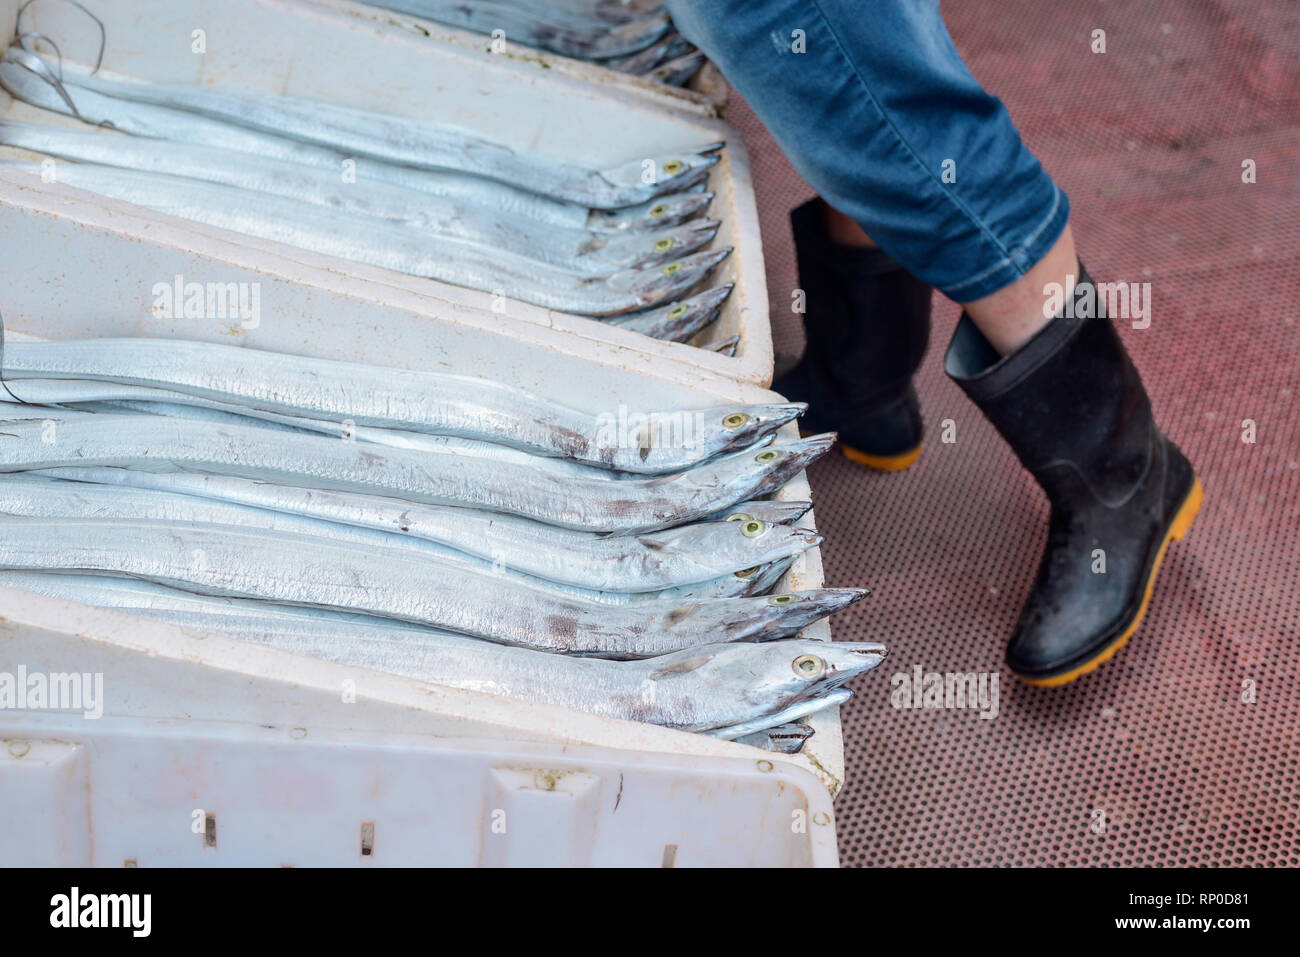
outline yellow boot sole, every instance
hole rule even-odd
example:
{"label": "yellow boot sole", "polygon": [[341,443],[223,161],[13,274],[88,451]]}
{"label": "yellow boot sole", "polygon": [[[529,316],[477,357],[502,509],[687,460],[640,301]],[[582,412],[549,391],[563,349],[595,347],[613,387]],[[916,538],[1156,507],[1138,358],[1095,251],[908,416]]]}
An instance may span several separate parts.
{"label": "yellow boot sole", "polygon": [[905,470],[913,465],[919,459],[922,448],[921,444],[906,452],[890,456],[880,456],[867,453],[840,442],[840,450],[844,457],[852,462],[878,470],[890,472]]}
{"label": "yellow boot sole", "polygon": [[1199,510],[1203,499],[1203,487],[1198,477],[1192,489],[1180,507],[1164,539],[1148,576],[1142,601],[1135,617],[1118,637],[1091,659],[1065,673],[1045,678],[1034,678],[1021,675],[1016,675],[1028,684],[1042,687],[1055,687],[1067,684],[1096,669],[1115,655],[1125,646],[1141,624],[1152,596],[1155,580],[1166,551],[1171,541],[1181,539],[1189,529]]}

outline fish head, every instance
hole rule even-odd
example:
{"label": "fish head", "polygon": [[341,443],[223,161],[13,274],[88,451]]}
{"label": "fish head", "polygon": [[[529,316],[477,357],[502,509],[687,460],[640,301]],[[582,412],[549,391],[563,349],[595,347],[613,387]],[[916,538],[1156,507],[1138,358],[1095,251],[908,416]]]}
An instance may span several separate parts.
{"label": "fish head", "polygon": [[839,642],[804,639],[789,639],[756,645],[758,651],[750,655],[749,666],[752,670],[749,685],[751,693],[758,693],[778,699],[784,704],[825,695],[874,668],[886,657],[887,651],[884,645],[868,642]]}
{"label": "fish head", "polygon": [[692,190],[665,196],[632,206],[611,210],[592,210],[588,217],[587,228],[597,232],[641,232],[657,230],[677,225],[691,220],[705,212],[713,201],[715,193],[699,190]]}
{"label": "fish head", "polygon": [[617,272],[605,280],[612,290],[631,294],[644,309],[677,299],[712,273],[732,253],[732,246],[719,249],[697,252],[661,265]]}
{"label": "fish head", "polygon": [[644,74],[648,78],[673,86],[680,86],[684,84],[701,69],[706,61],[706,57],[703,52],[696,50],[682,55],[659,65]]}
{"label": "fish head", "polygon": [[620,269],[633,269],[664,264],[690,254],[706,246],[715,236],[721,224],[718,220],[700,219],[676,226],[647,233],[635,233],[597,239],[593,245],[600,245],[590,253],[595,259]]}
{"label": "fish head", "polygon": [[815,622],[832,615],[860,601],[869,595],[869,590],[864,588],[821,588],[776,594],[747,600],[756,603],[761,602],[766,605],[756,617],[762,617],[768,626],[764,632],[755,632],[754,637],[780,637],[794,633]]}
{"label": "fish head", "polygon": [[[803,414],[807,407],[805,403],[790,402],[752,405],[719,406],[695,412],[695,416],[705,431],[699,437],[699,447],[711,455],[721,454],[744,449],[769,436],[782,426]],[[757,449],[754,456],[762,464],[776,462],[785,456],[784,451],[761,457]]]}
{"label": "fish head", "polygon": [[[776,491],[833,447],[836,437],[832,434],[776,443],[770,434],[751,446],[719,457],[692,471],[683,474],[715,486],[744,487],[746,496],[760,497]],[[792,417],[799,412],[801,404],[790,402],[788,414]],[[731,514],[746,514],[740,509],[735,509]]]}
{"label": "fish head", "polygon": [[[834,432],[783,442],[778,442],[754,454],[753,459],[765,472],[762,482],[752,495],[764,495],[775,491],[833,448],[838,438]],[[801,403],[787,403],[786,407],[804,405]],[[744,461],[745,455],[736,456],[737,461]]]}
{"label": "fish head", "polygon": [[695,185],[707,178],[710,169],[719,162],[720,156],[717,151],[724,144],[716,143],[694,151],[686,151],[641,159],[603,170],[601,177],[614,188],[626,190],[649,190],[652,196],[674,193]]}
{"label": "fish head", "polygon": [[848,682],[877,666],[888,653],[884,645],[866,642],[834,642],[805,639],[787,639],[762,643],[744,642],[706,645],[654,659],[651,679],[657,681],[686,678],[710,688],[729,689],[731,694],[739,693],[746,700],[774,713],[796,702],[820,697],[832,693]]}
{"label": "fish head", "polygon": [[703,580],[729,573],[748,578],[757,576],[758,567],[792,557],[819,545],[824,540],[816,531],[785,525],[774,525],[754,518],[743,521],[715,521],[694,523],[639,536],[637,541],[644,546],[651,561],[670,558],[679,563],[695,563]]}
{"label": "fish head", "polygon": [[739,503],[726,512],[720,514],[718,518],[727,521],[742,521],[753,519],[777,525],[786,525],[795,523],[812,509],[812,503],[807,501],[752,500]]}

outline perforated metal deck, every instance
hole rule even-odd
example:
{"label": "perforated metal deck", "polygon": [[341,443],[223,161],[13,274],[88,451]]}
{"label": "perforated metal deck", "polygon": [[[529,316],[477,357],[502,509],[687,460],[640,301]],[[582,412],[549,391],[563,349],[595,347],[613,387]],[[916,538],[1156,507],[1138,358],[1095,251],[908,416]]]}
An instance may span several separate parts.
{"label": "perforated metal deck", "polygon": [[[884,667],[856,683],[857,697],[845,708],[848,779],[837,806],[842,859],[851,865],[1296,865],[1300,793],[1300,180],[1300,5],[1266,0],[1146,0],[945,2],[950,31],[975,75],[1006,102],[1025,139],[1071,196],[1080,254],[1097,280],[1152,282],[1153,306],[1149,329],[1120,328],[1152,395],[1158,420],[1195,463],[1206,487],[1205,505],[1188,538],[1170,547],[1146,621],[1129,646],[1101,670],[1062,689],[1036,689],[1002,674],[999,716],[985,721],[973,710],[901,710],[890,707],[891,675],[902,672],[1003,672],[1002,649],[1033,572],[1045,530],[1046,500],[977,411],[941,373],[941,356],[957,316],[956,306],[937,298],[932,349],[918,380],[928,433],[925,451],[914,469],[894,476],[867,472],[836,457],[811,472],[829,585],[869,585],[874,596],[836,619],[837,638],[884,640],[893,651]],[[811,194],[737,96],[728,117],[744,131],[755,165],[779,361],[797,357],[803,335],[788,306],[796,280],[787,213]],[[1089,51],[1096,28],[1107,30],[1107,54]],[[1255,160],[1257,183],[1241,181],[1245,159]],[[955,425],[955,443],[938,441],[946,419]],[[1245,419],[1255,425],[1256,442],[1244,443]]]}

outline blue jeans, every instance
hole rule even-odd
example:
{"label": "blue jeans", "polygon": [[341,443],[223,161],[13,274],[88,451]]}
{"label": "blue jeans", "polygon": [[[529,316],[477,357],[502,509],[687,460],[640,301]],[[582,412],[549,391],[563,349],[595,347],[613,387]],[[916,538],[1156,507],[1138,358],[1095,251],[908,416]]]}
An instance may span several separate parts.
{"label": "blue jeans", "polygon": [[763,121],[799,173],[833,207],[858,222],[881,248],[911,273],[961,303],[983,298],[1023,276],[1054,244],[1067,225],[1069,199],[1024,146],[1002,103],[984,90],[969,73],[949,37],[936,0],[666,0],[679,32],[703,49]]}

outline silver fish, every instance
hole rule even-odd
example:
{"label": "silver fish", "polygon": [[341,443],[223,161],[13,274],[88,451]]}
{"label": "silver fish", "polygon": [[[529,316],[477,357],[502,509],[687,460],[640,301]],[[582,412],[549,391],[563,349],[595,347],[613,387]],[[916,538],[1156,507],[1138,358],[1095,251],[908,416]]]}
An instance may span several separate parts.
{"label": "silver fish", "polygon": [[865,597],[857,589],[824,589],[765,597],[707,599],[685,603],[646,601],[617,606],[571,600],[519,582],[427,560],[412,560],[405,551],[347,546],[292,534],[158,522],[88,521],[73,522],[0,517],[0,568],[18,571],[55,571],[118,574],[202,593],[363,613],[430,626],[542,651],[619,659],[652,657],[717,641],[761,641],[784,637]]}
{"label": "silver fish", "polygon": [[[95,167],[108,167],[192,179],[280,197],[352,215],[366,216],[482,247],[498,249],[584,276],[601,277],[616,271],[662,265],[706,246],[721,225],[715,220],[702,220],[646,233],[613,234],[507,217],[491,208],[457,200],[444,199],[383,182],[344,183],[338,174],[289,162],[207,147],[180,144],[160,150],[157,143],[134,137],[72,131],[0,120],[0,143],[91,166],[89,170],[69,169],[66,183],[96,189]],[[52,175],[60,179],[58,166]]]}
{"label": "silver fish", "polygon": [[512,4],[495,0],[474,0],[473,4],[459,0],[378,0],[376,5],[389,10],[489,35],[498,30],[503,30],[508,40],[574,58],[590,60],[629,55],[657,42],[670,28],[666,14],[649,15],[625,21],[613,21],[594,19],[583,22],[566,15],[563,10]]}
{"label": "silver fish", "polygon": [[789,527],[808,503],[742,502],[744,519],[738,523],[712,521],[630,536],[610,536],[559,528],[516,517],[467,508],[424,506],[386,498],[283,486],[226,476],[148,472],[117,468],[68,468],[44,470],[39,474],[84,483],[95,483],[195,496],[433,542],[536,577],[594,591],[626,592],[657,591],[705,582],[754,567],[768,567],[818,545],[823,540],[815,531]]}
{"label": "silver fish", "polygon": [[[633,414],[621,429],[615,413],[593,417],[520,389],[476,378],[319,359],[211,343],[139,338],[7,343],[2,359],[6,380],[42,378],[108,381],[157,388],[267,411],[383,428],[403,429],[495,442],[542,455],[551,455],[625,472],[662,473],[684,469],[726,452],[742,449],[797,417],[807,407],[802,404],[742,405],[676,412],[647,410],[633,430]],[[628,436],[618,432],[635,432],[635,447],[627,447]]]}
{"label": "silver fish", "polygon": [[640,52],[623,57],[613,58],[603,61],[601,65],[620,72],[636,75],[644,75],[664,63],[692,52],[695,48],[674,30],[655,44]]}
{"label": "silver fish", "polygon": [[[615,481],[631,475],[571,460],[537,455],[512,447],[486,441],[397,429],[372,427],[280,413],[208,399],[184,393],[120,383],[89,380],[34,379],[8,379],[0,396],[0,407],[11,422],[53,419],[65,421],[78,418],[78,414],[131,412],[247,427],[252,426],[299,433],[325,435],[343,440],[409,450],[470,456],[525,466],[537,472],[556,476]],[[722,456],[756,452],[774,439],[771,433],[742,450],[726,453]]]}
{"label": "silver fish", "polygon": [[700,70],[707,61],[705,54],[698,50],[694,50],[659,65],[645,72],[643,76],[671,86],[683,86]]}
{"label": "silver fish", "polygon": [[[486,292],[499,292],[513,299],[575,315],[596,316],[616,315],[674,300],[706,278],[731,253],[731,247],[688,254],[663,265],[614,271],[606,266],[604,275],[586,276],[521,256],[366,216],[336,211],[283,197],[199,181],[92,164],[64,164],[57,175],[63,183],[188,220],[372,266]],[[686,224],[679,235],[658,240],[672,248],[703,244],[711,237],[708,224],[702,232]],[[40,164],[4,163],[5,167],[40,175]]]}
{"label": "silver fish", "polygon": [[75,420],[79,414],[132,412],[245,427],[253,426],[296,433],[326,435],[343,440],[410,450],[472,456],[520,465],[548,475],[581,477],[586,480],[616,480],[627,475],[570,460],[536,455],[514,448],[480,440],[350,424],[273,412],[206,399],[182,393],[120,383],[85,380],[40,379],[7,380],[4,391],[0,393],[0,405],[9,421],[54,420],[64,421]]}
{"label": "silver fish", "polygon": [[670,307],[619,316],[608,320],[610,324],[641,333],[655,339],[680,342],[685,342],[717,319],[720,313],[721,305],[731,293],[734,283],[727,283]]}
{"label": "silver fish", "polygon": [[67,72],[63,83],[77,90],[87,89],[112,98],[182,110],[244,127],[390,163],[414,167],[451,170],[501,182],[542,195],[598,209],[616,209],[644,202],[701,182],[718,159],[719,142],[656,157],[639,158],[599,171],[540,154],[527,154],[468,129],[392,115],[374,113],[325,102],[286,96],[234,91],[194,85],[185,86],[111,80],[101,75]]}
{"label": "silver fish", "polygon": [[706,210],[715,196],[699,187],[689,187],[680,192],[616,210],[600,210],[547,197],[505,184],[454,171],[421,169],[387,163],[259,131],[244,129],[182,111],[115,99],[84,89],[77,90],[75,102],[64,101],[52,82],[58,79],[39,57],[11,46],[0,61],[0,85],[23,102],[137,137],[206,146],[234,154],[248,154],[305,165],[339,176],[350,164],[358,182],[380,182],[415,190],[443,199],[494,209],[500,216],[598,232],[634,232],[659,229],[684,223]]}
{"label": "silver fish", "polygon": [[[303,609],[280,609],[258,602],[204,598],[176,593],[178,601],[154,600],[135,608],[129,602],[155,598],[119,588],[119,583],[77,576],[0,573],[0,584],[243,639],[355,667],[401,675],[438,685],[508,697],[514,700],[567,707],[608,717],[648,722],[690,731],[760,724],[797,703],[814,701],[875,666],[884,655],[883,646],[789,639],[767,643],[715,643],[642,661],[619,661],[551,655],[494,644],[443,631],[415,628]],[[821,659],[825,667],[808,667],[807,658]]]}
{"label": "silver fish", "polygon": [[[34,518],[84,520],[160,521],[226,526],[319,537],[334,542],[387,549],[406,549],[413,560],[428,559],[487,573],[502,575],[576,599],[617,605],[642,600],[687,600],[760,594],[773,586],[793,560],[793,554],[716,577],[653,591],[636,581],[634,591],[589,589],[550,581],[510,566],[502,551],[490,560],[420,538],[228,502],[154,490],[57,480],[42,476],[10,475],[0,478],[0,514]],[[807,546],[816,539],[805,533],[797,546]]]}
{"label": "silver fish", "polygon": [[708,345],[703,348],[729,356],[734,356],[740,341],[740,336],[732,336],[728,338]]}
{"label": "silver fish", "polygon": [[668,476],[611,482],[541,474],[527,467],[480,458],[366,446],[309,435],[154,416],[94,414],[58,423],[55,442],[47,441],[47,429],[40,421],[14,421],[0,430],[0,472],[104,466],[161,471],[196,471],[327,490],[361,492],[430,505],[461,505],[521,515],[539,522],[586,531],[633,533],[671,527],[704,518],[737,501],[774,491],[834,445],[833,434],[774,445],[754,455],[733,456]]}

